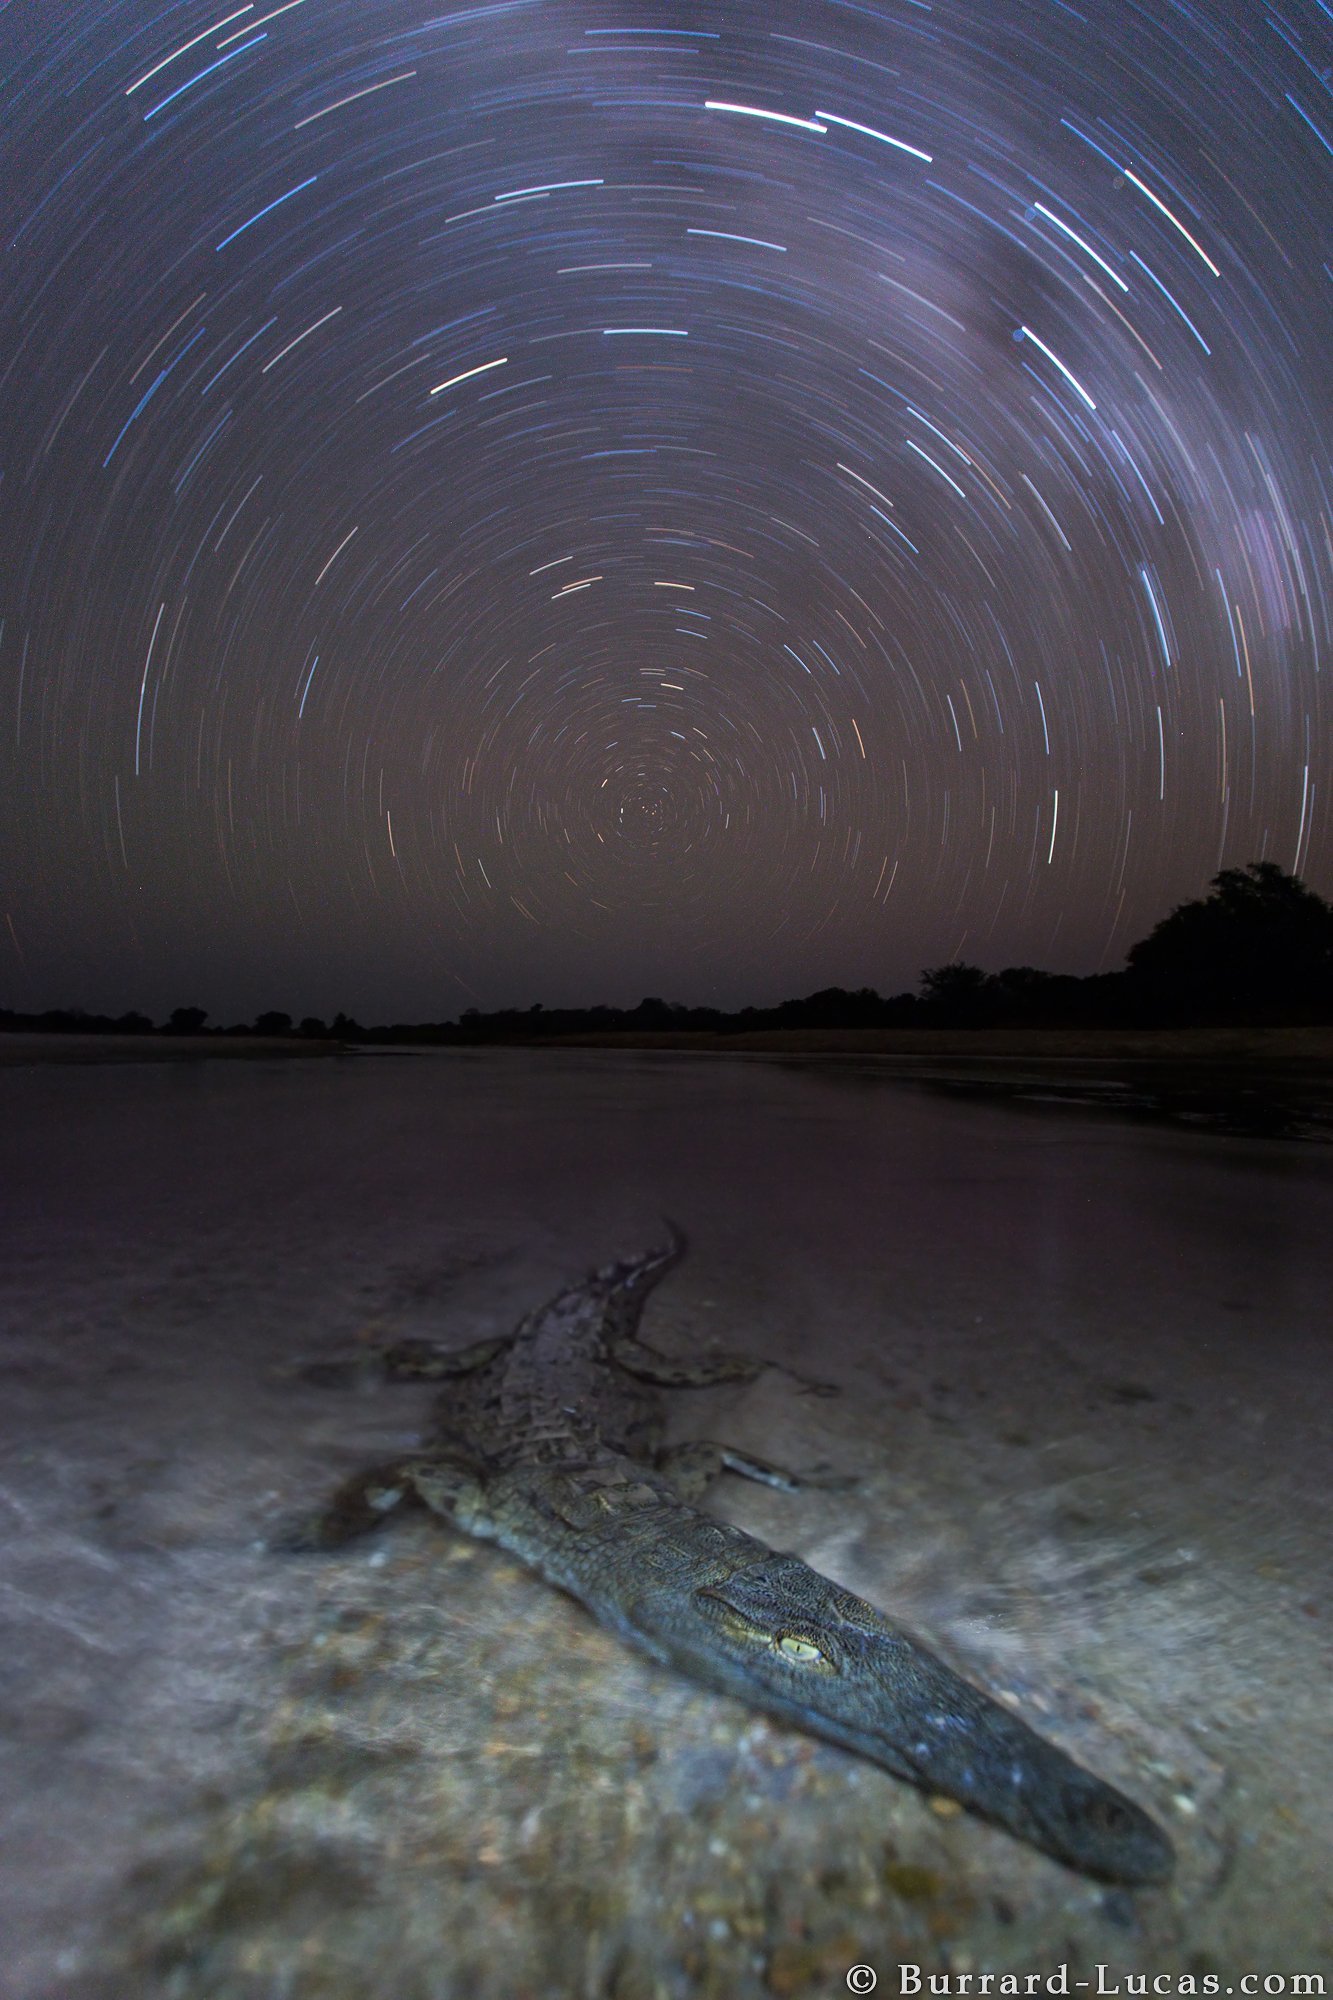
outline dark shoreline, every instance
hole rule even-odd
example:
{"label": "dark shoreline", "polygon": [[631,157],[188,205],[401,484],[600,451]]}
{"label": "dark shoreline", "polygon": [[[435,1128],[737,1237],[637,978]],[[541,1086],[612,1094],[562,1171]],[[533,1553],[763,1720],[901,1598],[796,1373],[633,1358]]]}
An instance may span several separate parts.
{"label": "dark shoreline", "polygon": [[1228,1136],[1333,1143],[1333,1027],[1256,1029],[1126,1030],[771,1030],[729,1035],[669,1031],[544,1037],[521,1041],[347,1043],[319,1038],[11,1032],[0,1034],[0,1068],[254,1061],[486,1054],[606,1054],[757,1061],[816,1071],[831,1082],[909,1088],[1038,1110],[1074,1110]]}
{"label": "dark shoreline", "polygon": [[0,1034],[0,1067],[29,1064],[262,1058],[302,1060],[398,1050],[593,1050],[805,1057],[873,1057],[912,1067],[1012,1070],[1014,1066],[1095,1065],[1118,1071],[1148,1066],[1195,1070],[1279,1072],[1333,1078],[1333,1026],[1161,1029],[790,1029],[741,1032],[623,1031],[495,1040],[346,1042],[326,1038],[17,1031]]}
{"label": "dark shoreline", "polygon": [[1118,1066],[1155,1063],[1296,1069],[1333,1074],[1333,1025],[1260,1028],[1122,1029],[1053,1028],[760,1030],[730,1034],[652,1031],[544,1037],[506,1046],[653,1050],[821,1056],[877,1056],[919,1062],[1036,1063],[1089,1062]]}
{"label": "dark shoreline", "polygon": [[19,1030],[0,1034],[0,1068],[56,1064],[142,1063],[173,1062],[219,1058],[279,1059],[341,1056],[348,1052],[347,1046],[336,1042],[275,1037],[49,1032]]}

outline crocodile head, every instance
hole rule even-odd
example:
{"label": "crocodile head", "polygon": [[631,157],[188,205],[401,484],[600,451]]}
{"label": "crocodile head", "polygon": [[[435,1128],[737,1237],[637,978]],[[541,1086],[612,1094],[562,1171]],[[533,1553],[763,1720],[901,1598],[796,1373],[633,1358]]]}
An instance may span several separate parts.
{"label": "crocodile head", "polygon": [[1131,1800],[1087,1771],[900,1631],[877,1610],[794,1557],[767,1553],[689,1588],[643,1579],[631,1621],[658,1656],[748,1702],[873,1760],[934,1792],[946,1794],[1080,1871],[1119,1883],[1148,1883],[1166,1880],[1175,1864],[1171,1844],[1155,1822]]}

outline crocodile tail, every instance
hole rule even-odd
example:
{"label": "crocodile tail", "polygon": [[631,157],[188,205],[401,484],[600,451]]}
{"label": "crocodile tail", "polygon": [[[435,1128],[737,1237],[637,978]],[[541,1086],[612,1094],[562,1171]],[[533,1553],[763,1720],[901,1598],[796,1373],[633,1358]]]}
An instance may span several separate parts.
{"label": "crocodile tail", "polygon": [[681,1259],[688,1249],[688,1239],[684,1229],[671,1218],[664,1216],[663,1223],[668,1239],[666,1253],[673,1264]]}
{"label": "crocodile tail", "polygon": [[590,1281],[606,1286],[615,1291],[638,1298],[652,1288],[685,1254],[687,1242],[684,1232],[673,1222],[664,1218],[668,1240],[637,1257],[614,1260],[590,1273]]}
{"label": "crocodile tail", "polygon": [[687,1246],[685,1233],[668,1218],[664,1218],[668,1241],[663,1245],[653,1249],[622,1267],[624,1289],[636,1296],[641,1296],[654,1287],[684,1256]]}

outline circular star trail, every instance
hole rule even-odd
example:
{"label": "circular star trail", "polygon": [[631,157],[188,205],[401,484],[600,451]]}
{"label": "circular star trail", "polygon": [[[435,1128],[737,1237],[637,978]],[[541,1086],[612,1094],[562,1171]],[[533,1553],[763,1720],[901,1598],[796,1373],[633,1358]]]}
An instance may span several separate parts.
{"label": "circular star trail", "polygon": [[1066,5],[1064,0],[797,0],[783,6],[666,0],[286,0],[286,4],[71,0],[0,14],[4,208],[0,875],[6,1003],[443,1016],[459,1006],[674,998],[737,1005],[834,983],[898,990],[941,960],[1102,969],[1220,867],[1268,857],[1330,891],[1330,308],[1333,303],[1333,15],[1323,3]]}

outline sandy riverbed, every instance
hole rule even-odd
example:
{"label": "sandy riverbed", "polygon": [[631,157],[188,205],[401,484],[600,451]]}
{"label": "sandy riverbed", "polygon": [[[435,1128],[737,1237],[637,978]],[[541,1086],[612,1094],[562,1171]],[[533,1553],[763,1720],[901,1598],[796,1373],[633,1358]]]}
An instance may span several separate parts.
{"label": "sandy riverbed", "polygon": [[[853,1962],[946,1969],[1268,1972],[1329,1971],[1333,1755],[1328,1722],[1330,1154],[1322,1147],[1141,1125],[1032,1101],[1006,1105],[903,1088],[864,1068],[657,1058],[601,1052],[365,1058],[347,1062],[29,1066],[0,1080],[7,1247],[0,1275],[8,1536],[0,1553],[0,1920],[9,2000],[564,2000],[833,1994]],[[1131,1894],[1091,1883],[877,1771],[642,1663],[505,1556],[417,1521],[337,1559],[277,1560],[263,1537],[356,1464],[410,1444],[427,1409],[416,1390],[334,1394],[278,1380],[275,1365],[389,1330],[466,1341],[502,1330],[587,1263],[651,1242],[665,1211],[686,1223],[692,1254],[653,1302],[648,1334],[666,1348],[733,1343],[837,1379],[842,1396],[813,1401],[783,1377],[673,1399],[678,1435],[716,1434],[788,1463],[829,1462],[857,1478],[852,1493],[785,1496],[724,1481],[712,1505],[868,1596],[1169,1824],[1181,1858],[1169,1889]]]}

